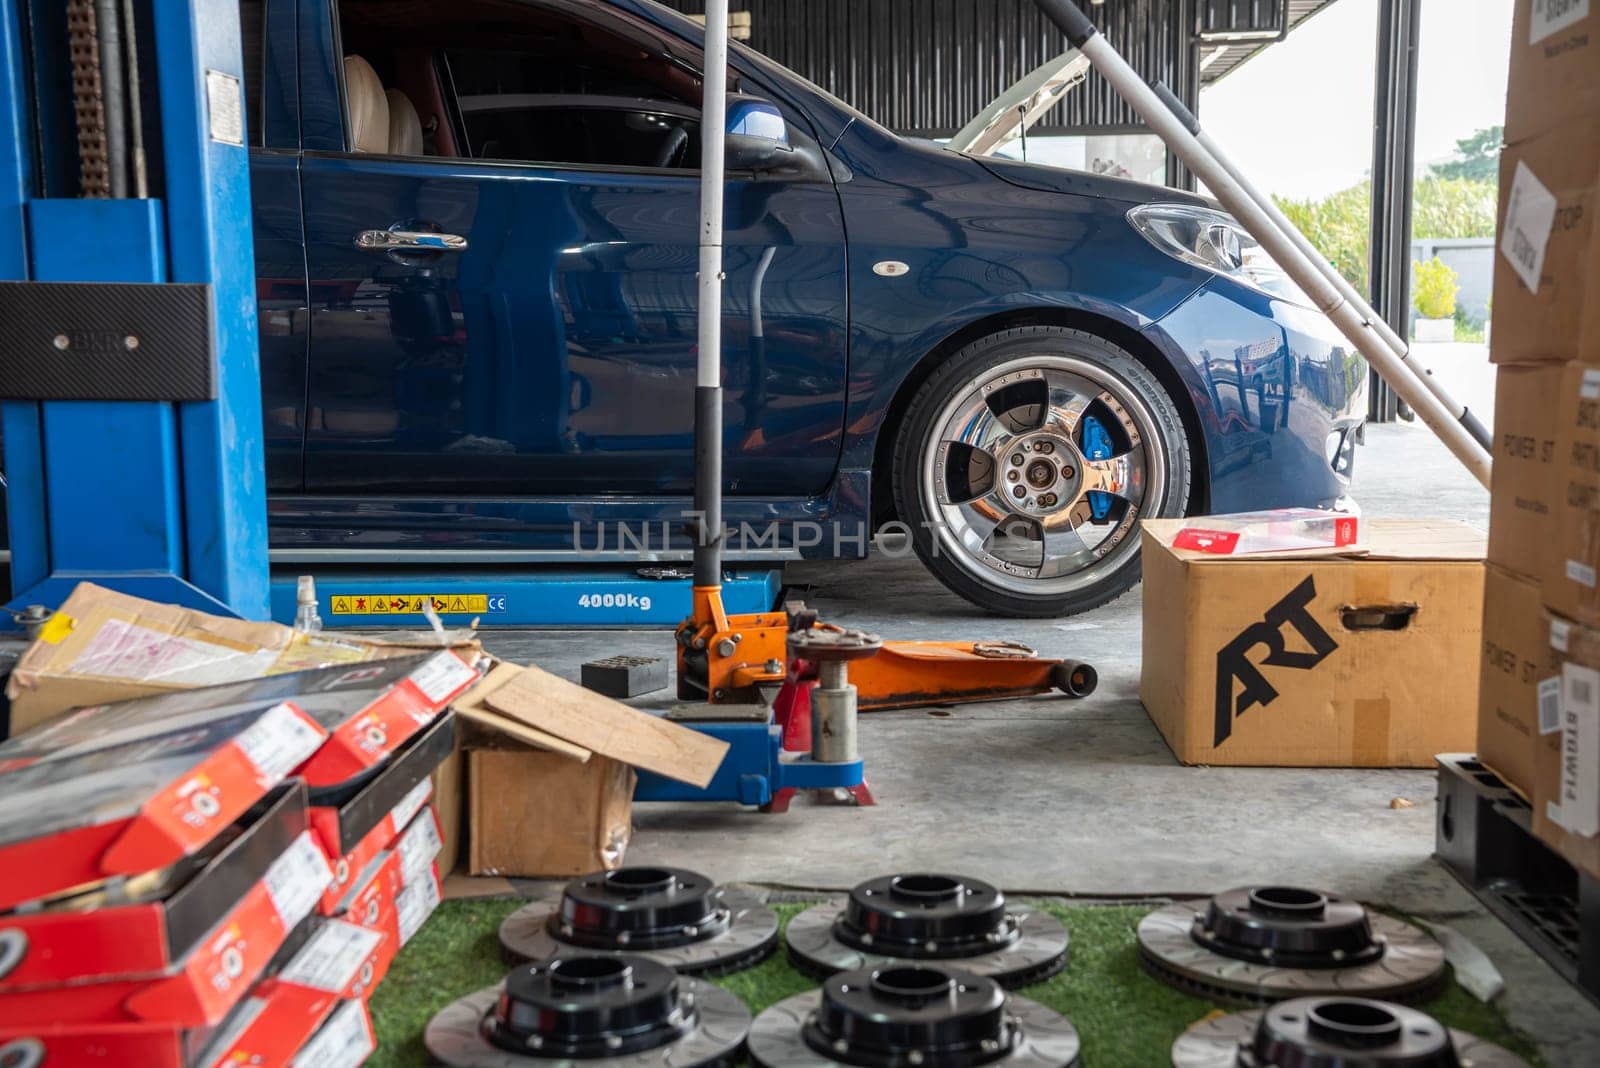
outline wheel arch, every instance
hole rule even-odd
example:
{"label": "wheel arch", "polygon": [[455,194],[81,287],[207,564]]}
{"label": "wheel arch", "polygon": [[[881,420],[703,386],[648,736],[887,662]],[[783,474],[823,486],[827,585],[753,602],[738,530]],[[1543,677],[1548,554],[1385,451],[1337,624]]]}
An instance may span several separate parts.
{"label": "wheel arch", "polygon": [[919,388],[948,357],[973,341],[1009,329],[1031,326],[1059,326],[1093,334],[1126,350],[1151,372],[1166,391],[1180,415],[1191,454],[1191,485],[1187,509],[1190,514],[1203,513],[1209,502],[1210,482],[1206,442],[1195,403],[1179,372],[1154,343],[1134,329],[1109,317],[1078,309],[1053,307],[1010,310],[977,319],[946,336],[917,362],[896,389],[875,443],[872,466],[872,521],[875,527],[895,517],[892,486],[894,447],[907,409]]}

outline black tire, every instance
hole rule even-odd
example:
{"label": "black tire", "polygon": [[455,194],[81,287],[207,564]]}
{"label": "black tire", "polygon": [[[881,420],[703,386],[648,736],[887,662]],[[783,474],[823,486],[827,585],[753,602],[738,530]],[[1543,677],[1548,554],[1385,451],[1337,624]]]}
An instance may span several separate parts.
{"label": "black tire", "polygon": [[925,565],[949,589],[987,611],[1006,616],[1046,618],[1080,613],[1110,602],[1136,585],[1140,578],[1137,521],[1127,529],[1118,524],[1116,543],[1103,557],[1069,575],[1034,581],[1038,591],[1026,589],[1026,580],[1000,572],[950,546],[949,535],[940,537],[934,490],[923,482],[931,477],[925,460],[937,443],[934,437],[942,414],[978,389],[994,374],[1027,367],[1029,358],[1037,358],[1041,366],[1064,363],[1121,402],[1126,412],[1137,415],[1140,432],[1161,446],[1146,452],[1145,476],[1149,499],[1125,507],[1139,518],[1183,516],[1191,491],[1190,448],[1178,408],[1156,378],[1133,354],[1099,336],[1066,327],[1032,326],[1006,330],[974,341],[949,356],[916,391],[905,412],[895,444],[892,474],[893,495],[898,517],[910,527],[913,546]]}

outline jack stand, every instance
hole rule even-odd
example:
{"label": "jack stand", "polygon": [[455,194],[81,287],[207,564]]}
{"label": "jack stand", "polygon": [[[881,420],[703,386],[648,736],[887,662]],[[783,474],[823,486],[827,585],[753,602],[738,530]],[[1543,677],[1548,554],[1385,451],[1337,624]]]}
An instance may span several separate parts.
{"label": "jack stand", "polygon": [[[789,673],[773,704],[773,720],[783,731],[783,749],[785,753],[809,752],[813,760],[824,762],[858,759],[856,739],[857,691],[848,681],[847,662],[875,656],[882,644],[876,636],[859,632],[810,630],[790,635]],[[872,806],[876,802],[864,777],[857,785],[842,787],[857,806]],[[785,787],[777,791],[763,812],[786,812],[797,790]]]}

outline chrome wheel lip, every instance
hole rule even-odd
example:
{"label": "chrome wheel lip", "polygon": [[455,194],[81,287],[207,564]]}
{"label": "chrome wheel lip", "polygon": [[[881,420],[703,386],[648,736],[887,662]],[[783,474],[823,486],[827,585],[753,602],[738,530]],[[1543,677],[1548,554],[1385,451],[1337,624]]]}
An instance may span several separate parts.
{"label": "chrome wheel lip", "polygon": [[[1137,553],[1136,522],[1156,510],[1168,491],[1167,455],[1155,413],[1136,387],[1107,368],[1087,358],[1057,353],[1023,354],[987,370],[939,408],[924,444],[918,492],[925,514],[934,520],[931,531],[937,553],[946,553],[971,578],[1014,594],[1047,596],[1075,593],[1097,585]],[[1124,428],[1140,447],[1139,488],[1123,495],[1131,502],[1122,519],[1090,547],[1094,562],[1065,574],[1041,577],[1041,568],[1005,561],[982,548],[984,539],[944,496],[944,442],[962,439],[953,428],[959,414],[983,407],[982,397],[995,389],[1045,377],[1050,370],[1075,377],[1096,388],[1076,406],[1079,413],[1098,395],[1110,396],[1125,417]],[[1014,509],[1008,514],[1039,520],[1047,535],[1066,526],[1075,501],[1065,501],[1051,515],[1042,517],[1039,509]],[[993,440],[1005,440],[1008,435],[994,430],[999,418],[985,414],[970,419],[968,434],[980,440],[994,434]],[[1078,500],[1093,487],[1078,455]],[[965,504],[993,505],[992,492]],[[1040,427],[1009,436],[1018,438],[1044,430]],[[996,457],[998,483],[1004,454]]]}

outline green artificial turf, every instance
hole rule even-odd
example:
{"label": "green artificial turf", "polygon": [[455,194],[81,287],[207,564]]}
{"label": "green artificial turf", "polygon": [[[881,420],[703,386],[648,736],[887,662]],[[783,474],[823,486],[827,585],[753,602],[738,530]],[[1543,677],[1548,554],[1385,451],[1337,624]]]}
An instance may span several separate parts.
{"label": "green artificial turf", "polygon": [[[1086,1068],[1157,1068],[1169,1064],[1170,1044],[1188,1025],[1218,1008],[1166,986],[1145,974],[1138,961],[1134,930],[1148,906],[1065,906],[1053,903],[1043,906],[1067,925],[1071,935],[1071,960],[1065,971],[1044,983],[1023,989],[1023,994],[1069,1016],[1084,1040],[1082,1061]],[[369,1063],[376,1066],[414,1066],[428,1063],[420,1037],[429,1017],[455,998],[498,981],[508,968],[500,954],[496,930],[503,918],[526,902],[509,899],[446,901],[399,956],[371,1001],[380,1050]],[[1443,995],[1423,1007],[1444,1023],[1508,1047],[1536,1066],[1542,1064],[1528,1038],[1512,1029],[1497,1008],[1480,1003],[1453,983]],[[714,981],[743,998],[755,1012],[815,985],[790,966],[781,951],[757,967]],[[805,906],[782,903],[774,907],[784,924]]]}

